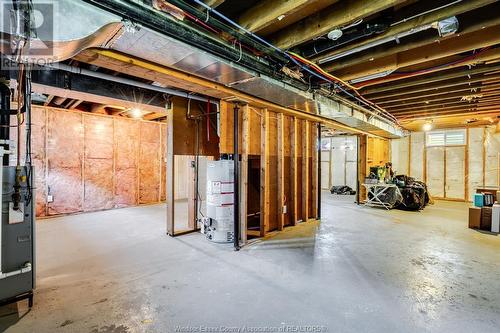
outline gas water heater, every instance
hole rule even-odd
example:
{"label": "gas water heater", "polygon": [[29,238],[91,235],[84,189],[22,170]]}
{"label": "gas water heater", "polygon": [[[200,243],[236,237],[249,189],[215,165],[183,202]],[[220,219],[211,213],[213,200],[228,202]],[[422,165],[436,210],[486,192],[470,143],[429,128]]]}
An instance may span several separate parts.
{"label": "gas water heater", "polygon": [[218,161],[207,161],[207,193],[206,197],[207,203],[207,217],[204,222],[202,230],[210,241],[221,243],[229,243],[234,241],[234,162],[230,160],[222,160]]}

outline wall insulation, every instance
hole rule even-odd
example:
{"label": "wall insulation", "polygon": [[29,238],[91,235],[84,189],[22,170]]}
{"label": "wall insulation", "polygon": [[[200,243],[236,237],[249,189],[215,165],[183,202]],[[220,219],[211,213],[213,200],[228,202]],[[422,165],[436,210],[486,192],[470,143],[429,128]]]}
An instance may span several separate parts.
{"label": "wall insulation", "polygon": [[355,190],[357,186],[357,136],[338,136],[336,137],[326,138],[322,139],[323,142],[329,149],[321,151],[322,159],[321,161],[322,165],[322,189],[329,189],[333,186],[348,186]]}
{"label": "wall insulation", "polygon": [[36,210],[38,217],[102,210],[158,202],[164,198],[164,186],[162,182],[165,165],[161,157],[166,148],[161,134],[166,135],[166,124],[128,119],[43,107],[32,107],[32,157],[35,168]]}
{"label": "wall insulation", "polygon": [[425,132],[412,133],[411,138],[406,138],[391,140],[391,158],[397,173],[405,173],[398,170],[410,170],[410,176],[426,182],[433,197],[455,200],[466,200],[471,201],[476,189],[480,187],[490,187],[497,188],[500,184],[500,173],[499,169],[500,153],[500,133],[496,132],[495,126],[468,128],[466,145],[441,147],[425,147]]}
{"label": "wall insulation", "polygon": [[425,138],[425,134],[422,132],[412,132],[410,138],[410,149],[409,147],[410,155],[410,160],[413,161],[409,164],[410,176],[416,179],[420,179],[420,180],[424,179],[424,169],[425,161],[424,156]]}

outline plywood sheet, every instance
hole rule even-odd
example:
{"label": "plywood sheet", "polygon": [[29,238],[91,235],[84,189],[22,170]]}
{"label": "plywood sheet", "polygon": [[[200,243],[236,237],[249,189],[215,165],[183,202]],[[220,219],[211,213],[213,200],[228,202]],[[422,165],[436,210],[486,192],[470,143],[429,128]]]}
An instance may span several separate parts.
{"label": "plywood sheet", "polygon": [[140,140],[139,175],[139,203],[141,204],[158,202],[160,197],[160,188],[159,184],[160,180],[160,158],[161,154],[160,149],[160,129],[159,124],[143,122],[140,125]]}
{"label": "plywood sheet", "polygon": [[53,196],[54,201],[48,204],[48,215],[52,215],[73,213],[82,211],[83,199],[83,182],[82,173],[83,151],[83,127],[82,114],[61,111],[57,111],[50,109],[48,113],[47,143],[48,185],[49,194]]}
{"label": "plywood sheet", "polygon": [[104,209],[110,209],[114,207],[114,184],[113,137],[114,127],[112,118],[93,115],[85,114],[83,118],[84,122],[84,135],[85,141],[84,158],[84,211],[92,211]]}
{"label": "plywood sheet", "polygon": [[124,207],[136,205],[138,202],[138,167],[139,137],[139,132],[140,122],[123,119],[114,119],[114,138],[115,160],[115,207]]}
{"label": "plywood sheet", "polygon": [[483,136],[484,128],[470,128],[468,134],[468,159],[469,163],[468,172],[468,180],[469,196],[468,200],[472,201],[477,188],[483,187]]}

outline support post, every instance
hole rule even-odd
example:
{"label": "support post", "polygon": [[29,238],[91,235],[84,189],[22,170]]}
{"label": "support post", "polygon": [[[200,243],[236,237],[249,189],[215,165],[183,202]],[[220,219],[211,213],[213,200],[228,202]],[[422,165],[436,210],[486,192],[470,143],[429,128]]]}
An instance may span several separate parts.
{"label": "support post", "polygon": [[279,214],[278,225],[278,230],[281,231],[284,229],[285,218],[284,205],[284,199],[285,195],[284,190],[284,157],[285,159],[284,150],[284,116],[281,112],[278,115],[277,131],[278,139],[278,156],[277,160],[278,176],[278,210]]}
{"label": "support post", "polygon": [[175,210],[175,201],[174,190],[175,192],[174,179],[175,166],[174,159],[174,140],[173,136],[174,132],[173,123],[174,123],[173,114],[174,105],[167,111],[167,136],[166,140],[167,144],[167,153],[166,184],[165,183],[166,189],[167,215],[167,234],[171,236],[175,236],[175,226],[174,222]]}
{"label": "support post", "polygon": [[241,242],[244,246],[247,241],[247,225],[248,205],[247,201],[248,185],[248,157],[250,141],[250,109],[248,105],[243,107],[242,122],[242,145],[241,168],[240,173],[241,177],[240,184],[240,226]]}
{"label": "support post", "polygon": [[239,194],[239,179],[240,175],[239,168],[239,147],[238,143],[239,135],[239,106],[236,102],[233,109],[233,126],[234,134],[233,138],[234,144],[234,153],[233,157],[234,165],[234,225],[234,247],[235,251],[239,251],[240,247],[240,225]]}
{"label": "support post", "polygon": [[321,156],[322,151],[321,150],[321,125],[319,122],[317,126],[318,127],[317,142],[317,192],[317,219],[320,220],[321,218],[321,196],[322,192],[321,179],[321,167],[322,163]]}

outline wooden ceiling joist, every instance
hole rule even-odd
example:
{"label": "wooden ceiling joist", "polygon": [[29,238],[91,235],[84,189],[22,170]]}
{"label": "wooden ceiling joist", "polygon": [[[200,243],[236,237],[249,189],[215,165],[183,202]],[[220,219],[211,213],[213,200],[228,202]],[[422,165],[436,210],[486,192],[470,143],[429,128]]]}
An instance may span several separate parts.
{"label": "wooden ceiling joist", "polygon": [[466,88],[465,86],[472,86],[476,84],[488,84],[495,83],[500,78],[500,74],[497,75],[485,76],[464,77],[466,79],[443,81],[445,82],[438,82],[434,84],[430,84],[416,87],[412,89],[398,90],[393,93],[383,93],[371,96],[370,97],[371,101],[379,103],[385,103],[389,101],[395,101],[407,99],[416,96],[427,96],[430,94],[438,93],[444,91],[450,91],[454,89]]}
{"label": "wooden ceiling joist", "polygon": [[[460,68],[455,68],[452,72],[443,74],[441,73],[434,73],[428,74],[419,78],[411,78],[407,79],[403,82],[390,84],[378,85],[374,87],[363,88],[363,94],[372,97],[373,94],[377,94],[391,92],[399,93],[399,89],[412,88],[416,86],[421,86],[425,87],[432,83],[453,79],[460,78],[491,72],[496,70],[500,70],[500,64],[492,66],[483,66],[475,68],[465,68],[463,64]],[[490,51],[497,51],[492,55],[495,57],[500,57],[500,50],[489,50]]]}
{"label": "wooden ceiling joist", "polygon": [[392,71],[430,61],[451,56],[462,53],[481,49],[485,47],[492,46],[500,43],[500,25],[495,26],[471,33],[458,36],[452,39],[445,40],[440,43],[426,46],[407,51],[402,52],[378,59],[368,63],[364,63],[344,69],[334,73],[344,80],[349,80],[388,71]]}
{"label": "wooden ceiling joist", "polygon": [[367,87],[378,85],[390,86],[395,81],[405,80],[405,82],[417,82],[419,76],[425,76],[432,74],[439,76],[439,72],[460,68],[475,66],[479,64],[491,64],[497,62],[500,58],[500,47],[484,50],[473,56],[455,55],[435,60],[424,62],[410,68],[403,68],[402,71],[411,72],[407,75],[390,75],[379,79],[367,81],[360,84],[364,92]]}
{"label": "wooden ceiling joist", "polygon": [[[440,110],[424,113],[418,114],[414,114],[410,116],[402,118],[402,117],[398,118],[401,122],[411,120],[421,119],[425,119],[432,120],[438,117],[448,117],[460,115],[468,115],[472,117],[483,114],[494,114],[499,111],[499,107],[486,107],[484,108],[473,108],[469,109],[461,108],[457,108],[456,110],[440,111]],[[498,113],[495,114],[498,115]]]}
{"label": "wooden ceiling joist", "polygon": [[376,103],[379,105],[387,109],[402,107],[406,106],[410,106],[427,103],[428,104],[436,101],[440,101],[460,98],[463,96],[478,94],[483,94],[492,90],[487,90],[489,89],[495,90],[500,88],[500,85],[496,84],[483,86],[479,85],[471,86],[467,88],[446,91],[428,95],[422,96],[418,96],[411,98],[403,98],[399,100],[394,100],[389,102],[383,103]]}
{"label": "wooden ceiling joist", "polygon": [[[262,0],[253,7],[242,14],[239,19],[239,24],[249,30],[254,32],[258,32],[272,25],[277,24],[284,26],[297,15],[304,15],[304,12],[311,12],[311,10],[318,10],[323,8],[327,4],[332,4],[337,1],[313,0],[282,0],[274,1]],[[285,21],[282,24],[281,21]]]}
{"label": "wooden ceiling joist", "polygon": [[424,108],[395,111],[392,113],[397,117],[412,115],[428,112],[433,112],[435,113],[445,111],[461,110],[470,109],[476,109],[480,107],[491,107],[499,109],[498,103],[494,102],[483,103],[485,104],[471,103],[466,103],[463,105],[438,106],[435,106]]}
{"label": "wooden ceiling joist", "polygon": [[203,2],[207,5],[212,8],[215,8],[219,6],[226,1],[224,0],[204,0]]}
{"label": "wooden ceiling joist", "polygon": [[[473,112],[467,111],[465,112],[459,112],[452,114],[437,115],[432,118],[433,124],[438,126],[438,128],[447,128],[468,125],[478,126],[485,125],[490,125],[494,123],[498,116],[498,113],[494,111],[485,111]],[[419,116],[414,118],[400,119],[400,121],[407,129],[415,131],[421,131],[423,124],[429,121],[429,116]]]}
{"label": "wooden ceiling joist", "polygon": [[333,50],[333,51],[323,54],[312,59],[314,61],[327,57],[339,54],[347,51],[351,49],[358,48],[383,39],[400,34],[404,32],[410,31],[419,27],[436,22],[440,20],[461,14],[487,5],[496,2],[496,0],[475,0],[473,1],[462,1],[438,11],[432,12],[422,16],[415,18],[403,23],[393,26],[383,33],[356,43],[350,44],[342,48]]}
{"label": "wooden ceiling joist", "polygon": [[389,8],[405,2],[407,0],[374,0],[370,1],[360,0],[343,0],[288,27],[282,31],[278,32],[272,39],[273,44],[282,49],[287,49],[308,41],[326,34],[333,29],[345,26],[362,18],[364,18]]}
{"label": "wooden ceiling joist", "polygon": [[344,59],[335,60],[335,62],[328,66],[325,66],[325,70],[332,72],[333,71],[338,71],[360,63],[369,62],[395,54],[416,49],[428,45],[438,45],[444,41],[456,38],[461,35],[467,34],[486,29],[500,24],[500,16],[489,18],[490,19],[480,20],[460,31],[459,33],[442,38],[438,36],[438,32],[436,31],[434,36],[427,37],[409,42],[400,41],[397,44],[394,40],[393,45],[387,44],[381,45],[374,49],[369,50],[369,52],[357,53]]}

